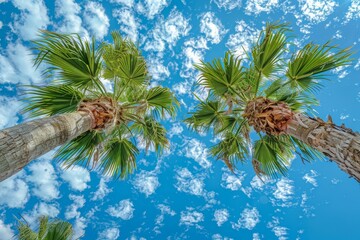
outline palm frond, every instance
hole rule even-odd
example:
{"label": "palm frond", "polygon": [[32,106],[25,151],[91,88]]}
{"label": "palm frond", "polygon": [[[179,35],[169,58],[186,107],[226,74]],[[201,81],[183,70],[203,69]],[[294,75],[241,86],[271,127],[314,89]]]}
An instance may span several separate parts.
{"label": "palm frond", "polygon": [[306,111],[313,112],[313,107],[319,105],[318,101],[313,94],[307,94],[299,92],[291,92],[291,90],[284,90],[284,91],[272,96],[271,99],[281,102],[285,102],[290,107],[292,111],[297,112],[304,112]]}
{"label": "palm frond", "polygon": [[55,154],[54,158],[61,162],[65,168],[69,168],[75,165],[84,165],[88,166],[90,164],[91,160],[100,150],[100,144],[104,141],[104,137],[103,133],[96,131],[87,131],[78,137],[65,144],[59,148]]}
{"label": "palm frond", "polygon": [[231,132],[227,132],[222,140],[217,144],[211,147],[210,151],[212,155],[216,157],[217,159],[221,159],[227,164],[231,171],[232,169],[233,171],[233,167],[237,161],[241,161],[241,162],[245,161],[246,157],[248,154],[248,143],[245,139],[241,134],[234,134]]}
{"label": "palm frond", "polygon": [[37,86],[27,86],[27,92],[28,96],[24,98],[27,104],[25,108],[21,111],[25,112],[29,112],[32,117],[45,116],[51,116],[57,114],[61,114],[76,111],[79,103],[84,97],[83,93],[72,87],[67,85],[51,85],[43,87]]}
{"label": "palm frond", "polygon": [[277,72],[281,60],[281,56],[286,49],[287,38],[285,34],[289,29],[287,28],[288,24],[282,24],[274,23],[272,24],[267,24],[265,31],[262,32],[260,36],[257,44],[253,47],[252,51],[252,55],[254,67],[257,71],[259,75],[256,77],[256,81],[255,94],[259,89],[263,76],[268,78],[272,75]]}
{"label": "palm frond", "polygon": [[49,220],[47,216],[41,216],[39,220],[40,224],[39,223],[38,237],[39,239],[43,239],[45,236],[47,232],[48,228]]}
{"label": "palm frond", "polygon": [[37,240],[38,238],[38,234],[32,230],[28,224],[22,221],[19,221],[17,226],[18,234],[18,239],[21,240]]}
{"label": "palm frond", "polygon": [[294,145],[294,147],[296,147],[302,152],[300,153],[297,152],[298,156],[299,155],[303,162],[305,161],[309,162],[313,160],[320,159],[320,160],[324,159],[324,155],[320,152],[306,144],[293,137],[291,137],[291,139]]}
{"label": "palm frond", "polygon": [[253,152],[253,158],[257,160],[260,164],[260,168],[262,172],[269,176],[274,177],[278,176],[280,174],[285,176],[287,169],[289,162],[292,157],[292,152],[294,149],[289,137],[285,136],[273,136],[265,135],[255,142]]}
{"label": "palm frond", "polygon": [[112,138],[106,145],[100,161],[99,168],[104,174],[110,176],[114,178],[125,178],[127,175],[132,173],[136,167],[136,155],[138,154],[138,150],[133,143],[122,136],[118,136],[117,138]]}
{"label": "palm frond", "polygon": [[189,124],[190,127],[198,131],[206,131],[211,127],[215,127],[213,128],[217,129],[222,126],[225,120],[226,115],[225,112],[225,104],[221,103],[221,101],[210,101],[208,100],[204,102],[200,102],[197,106],[196,105],[195,112],[191,112],[192,116],[184,120],[185,123]]}
{"label": "palm frond", "polygon": [[43,238],[38,237],[40,238],[38,239],[49,240],[71,240],[74,234],[72,226],[69,222],[62,221],[56,220],[58,221],[51,222],[49,225],[48,230],[45,237]]}
{"label": "palm frond", "polygon": [[131,127],[131,130],[135,132],[136,133],[140,134],[140,137],[145,141],[146,149],[147,151],[152,145],[157,153],[161,153],[164,149],[169,147],[169,142],[166,136],[166,129],[158,122],[153,118],[148,116],[146,116],[143,121],[134,123]]}
{"label": "palm frond", "polygon": [[296,54],[294,54],[288,64],[288,68],[286,74],[290,81],[291,81],[292,87],[296,88],[298,87],[302,90],[311,92],[315,91],[321,87],[319,80],[326,78],[325,72],[336,68],[341,66],[345,66],[349,64],[351,60],[349,57],[352,55],[349,48],[337,51],[333,53],[330,51],[336,49],[336,46],[331,46],[329,42],[328,42],[323,45],[308,44]]}
{"label": "palm frond", "polygon": [[237,58],[232,54],[226,51],[224,59],[215,59],[210,63],[201,62],[200,64],[194,65],[200,72],[199,84],[211,90],[218,97],[222,98],[228,95],[233,96],[237,94],[236,90],[240,85],[241,90],[243,88],[242,84],[244,84],[244,74],[243,69],[241,65],[241,59]]}
{"label": "palm frond", "polygon": [[146,95],[144,101],[145,99],[146,103],[156,111],[164,118],[165,116],[165,112],[169,114],[170,116],[174,117],[176,114],[177,107],[179,106],[179,103],[175,97],[173,93],[171,93],[170,89],[161,87],[156,87],[149,89]]}
{"label": "palm frond", "polygon": [[48,64],[44,71],[44,76],[48,78],[55,78],[56,80],[71,86],[84,89],[86,88],[97,89],[98,91],[105,92],[103,85],[99,79],[102,67],[101,57],[101,53],[95,49],[95,42],[94,37],[91,42],[82,40],[79,35],[72,35],[60,34],[44,30],[40,31],[40,39],[33,41],[35,46],[34,49],[37,53],[34,63],[36,67],[43,63]]}
{"label": "palm frond", "polygon": [[287,39],[285,33],[290,30],[287,28],[288,24],[280,24],[274,23],[272,24],[267,24],[265,31],[263,31],[259,39],[259,42],[253,47],[252,52],[252,56],[254,65],[256,69],[260,72],[266,77],[270,77],[271,73],[272,75],[276,69],[277,65],[281,59],[280,60],[281,55],[285,50],[286,41]]}

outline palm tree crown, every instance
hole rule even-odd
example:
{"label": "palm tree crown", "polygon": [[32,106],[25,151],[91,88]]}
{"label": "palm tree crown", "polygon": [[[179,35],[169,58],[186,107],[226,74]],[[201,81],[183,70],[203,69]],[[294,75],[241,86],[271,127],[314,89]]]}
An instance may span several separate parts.
{"label": "palm tree crown", "polygon": [[[321,87],[321,80],[325,79],[327,71],[349,64],[350,49],[339,50],[336,46],[332,46],[328,43],[322,45],[308,44],[288,58],[288,38],[289,29],[287,24],[272,23],[266,25],[247,57],[243,59],[235,56],[230,52],[226,52],[224,58],[216,59],[211,62],[202,62],[195,66],[201,73],[197,84],[209,90],[208,97],[204,100],[199,99],[200,102],[191,116],[185,120],[192,128],[198,131],[205,131],[212,129],[215,135],[221,136],[221,141],[211,148],[211,154],[218,159],[222,159],[232,171],[236,161],[245,161],[250,155],[255,173],[273,176],[286,173],[287,167],[296,149],[300,150],[302,159],[311,159],[321,157],[321,153],[295,138],[287,134],[285,130],[290,119],[296,118],[297,114],[312,109],[312,106],[318,104],[313,92]],[[251,126],[256,132],[253,142],[250,137]]]}
{"label": "palm tree crown", "polygon": [[[153,148],[159,153],[170,145],[166,135],[166,131],[159,120],[175,115],[178,102],[168,88],[160,87],[149,87],[150,79],[145,60],[134,43],[129,40],[122,38],[118,32],[112,32],[113,44],[103,43],[96,47],[94,39],[90,41],[83,40],[77,35],[71,35],[59,34],[47,31],[42,31],[39,40],[34,41],[37,56],[34,61],[36,66],[45,63],[44,77],[53,80],[48,86],[29,86],[27,92],[25,112],[29,112],[32,117],[57,115],[70,112],[81,111],[91,113],[93,125],[91,130],[86,132],[62,146],[57,150],[55,158],[61,161],[66,168],[76,164],[91,165],[107,175],[117,178],[123,178],[136,167],[135,158],[139,151],[136,145],[139,141],[146,145],[146,149]],[[103,84],[103,78],[112,82],[113,91],[109,91]]]}
{"label": "palm tree crown", "polygon": [[42,216],[39,220],[39,227],[37,232],[33,231],[29,225],[26,222],[20,221],[17,227],[18,229],[18,239],[21,240],[68,240],[72,239],[73,235],[73,229],[70,223],[58,220],[53,221],[49,221],[48,217]]}

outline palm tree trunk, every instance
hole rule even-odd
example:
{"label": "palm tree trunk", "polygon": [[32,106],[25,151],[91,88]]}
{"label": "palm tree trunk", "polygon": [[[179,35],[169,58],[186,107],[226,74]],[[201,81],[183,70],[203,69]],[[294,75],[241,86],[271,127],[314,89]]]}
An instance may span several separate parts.
{"label": "palm tree trunk", "polygon": [[85,132],[91,129],[92,125],[92,119],[90,113],[84,112],[74,112],[35,120],[6,129],[0,131],[0,182],[18,172],[32,160],[42,155],[58,146],[63,144]]}
{"label": "palm tree trunk", "polygon": [[301,114],[289,121],[287,128],[286,133],[298,139],[321,152],[332,160],[336,162],[341,169],[360,182],[360,134],[344,127],[337,126],[330,121],[326,122],[318,119],[314,119]]}

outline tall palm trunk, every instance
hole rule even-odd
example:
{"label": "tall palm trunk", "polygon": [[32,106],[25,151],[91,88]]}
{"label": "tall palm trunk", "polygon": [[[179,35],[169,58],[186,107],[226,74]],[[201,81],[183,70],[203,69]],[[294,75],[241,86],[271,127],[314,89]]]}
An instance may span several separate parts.
{"label": "tall palm trunk", "polygon": [[335,126],[332,122],[325,122],[308,117],[304,115],[300,114],[288,122],[286,133],[298,139],[321,152],[332,160],[336,162],[341,169],[360,182],[360,134],[344,127]]}
{"label": "tall palm trunk", "polygon": [[35,120],[6,129],[0,131],[0,182],[18,172],[32,160],[42,155],[58,146],[63,144],[85,132],[92,128],[93,121],[91,117],[91,113],[85,112],[74,112]]}

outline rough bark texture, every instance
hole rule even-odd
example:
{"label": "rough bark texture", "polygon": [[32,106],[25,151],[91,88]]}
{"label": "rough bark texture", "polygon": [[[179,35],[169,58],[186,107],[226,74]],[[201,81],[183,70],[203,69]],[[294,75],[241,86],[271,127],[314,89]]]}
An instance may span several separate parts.
{"label": "rough bark texture", "polygon": [[90,113],[84,112],[76,112],[40,119],[35,120],[6,129],[0,131],[0,182],[16,173],[29,163],[32,160],[42,155],[56,147],[63,144],[85,132],[91,129],[92,123],[92,117]]}
{"label": "rough bark texture", "polygon": [[302,115],[297,115],[289,122],[286,133],[304,142],[321,152],[335,162],[336,162],[341,169],[360,182],[360,134],[342,126],[341,127],[337,126],[330,121],[329,122],[325,122],[319,119],[315,119]]}

